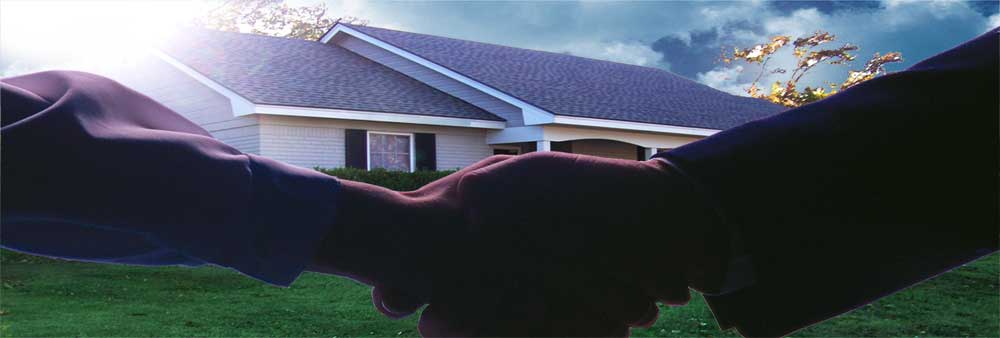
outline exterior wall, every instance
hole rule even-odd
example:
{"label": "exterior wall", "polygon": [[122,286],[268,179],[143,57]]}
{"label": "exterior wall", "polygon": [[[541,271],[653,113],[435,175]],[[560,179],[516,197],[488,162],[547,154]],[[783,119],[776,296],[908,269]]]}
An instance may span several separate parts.
{"label": "exterior wall", "polygon": [[486,94],[471,87],[411,61],[382,49],[369,43],[356,38],[345,35],[341,35],[331,42],[362,56],[397,71],[437,89],[470,103],[507,120],[507,126],[524,126],[521,109]]}
{"label": "exterior wall", "polygon": [[229,99],[178,70],[152,54],[138,56],[133,63],[120,72],[108,76],[131,88],[150,97],[195,123],[208,131],[215,137],[227,144],[245,153],[259,154],[259,130],[256,117],[250,116],[234,117]]}
{"label": "exterior wall", "polygon": [[245,153],[256,154],[261,154],[260,143],[260,132],[261,126],[257,124],[257,119],[254,117],[246,117],[232,120],[226,123],[217,123],[212,125],[216,130],[210,130],[212,136],[237,149]]}
{"label": "exterior wall", "polygon": [[455,133],[441,134],[437,134],[436,139],[436,146],[437,166],[438,170],[445,170],[458,169],[467,166],[492,155],[493,151],[491,147],[485,143],[485,130],[477,134],[459,134]]}
{"label": "exterior wall", "polygon": [[635,160],[637,156],[636,149],[636,145],[615,141],[592,139],[594,140],[578,140],[572,141],[571,149],[572,153],[620,159]]}
{"label": "exterior wall", "polygon": [[437,170],[455,169],[467,166],[491,155],[493,150],[485,143],[486,131],[482,129],[447,127],[407,124],[374,122],[302,117],[272,116],[264,115],[260,117],[260,155],[295,165],[309,168],[316,167],[333,168],[345,166],[345,129],[410,133],[434,133],[436,137]]}

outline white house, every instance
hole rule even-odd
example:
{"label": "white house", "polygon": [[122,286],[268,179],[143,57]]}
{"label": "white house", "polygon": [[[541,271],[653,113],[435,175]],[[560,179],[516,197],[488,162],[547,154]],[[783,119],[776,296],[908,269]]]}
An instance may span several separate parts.
{"label": "white house", "polygon": [[645,159],[659,149],[673,148],[713,134],[721,130],[780,112],[783,108],[760,100],[730,95],[663,70],[551,53],[378,28],[337,24],[318,41],[309,41],[205,30],[193,31],[168,42],[119,80],[193,120],[221,140],[242,151],[261,155],[305,167],[381,167],[398,170],[442,170],[462,167],[494,154],[517,154],[534,151],[560,151],[626,159]]}

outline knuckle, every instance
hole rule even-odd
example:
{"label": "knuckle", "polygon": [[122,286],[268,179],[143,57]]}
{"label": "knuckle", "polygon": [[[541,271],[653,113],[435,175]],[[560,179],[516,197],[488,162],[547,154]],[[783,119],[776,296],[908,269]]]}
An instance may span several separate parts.
{"label": "knuckle", "polygon": [[457,185],[458,187],[459,196],[462,197],[473,196],[481,192],[486,183],[488,177],[478,170],[477,170],[462,176]]}

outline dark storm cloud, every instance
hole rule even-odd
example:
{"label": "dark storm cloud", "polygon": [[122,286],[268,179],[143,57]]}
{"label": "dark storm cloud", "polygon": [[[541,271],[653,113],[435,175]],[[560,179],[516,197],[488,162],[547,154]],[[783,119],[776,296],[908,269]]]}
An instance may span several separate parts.
{"label": "dark storm cloud", "polygon": [[739,32],[762,34],[764,29],[762,25],[745,21],[729,22],[717,28],[691,31],[687,40],[677,36],[665,36],[653,42],[652,49],[662,54],[665,62],[671,65],[670,71],[691,78],[695,78],[697,74],[711,70],[716,67],[720,66],[720,57],[723,52],[730,50],[735,46],[740,46],[746,43],[745,39],[737,38]]}
{"label": "dark storm cloud", "polygon": [[967,1],[967,5],[984,16],[988,17],[996,14],[1000,12],[1000,1],[992,0],[985,1]]}

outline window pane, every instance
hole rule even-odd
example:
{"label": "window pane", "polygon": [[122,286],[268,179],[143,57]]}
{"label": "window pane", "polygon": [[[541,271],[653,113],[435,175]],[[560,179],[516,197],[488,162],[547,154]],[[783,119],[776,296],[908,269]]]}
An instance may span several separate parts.
{"label": "window pane", "polygon": [[411,140],[409,135],[399,135],[372,133],[369,136],[370,168],[384,168],[388,170],[410,171],[411,154],[410,153],[410,144]]}
{"label": "window pane", "polygon": [[372,169],[377,168],[384,168],[385,160],[385,155],[381,153],[374,153],[374,152],[370,154],[371,167]]}

